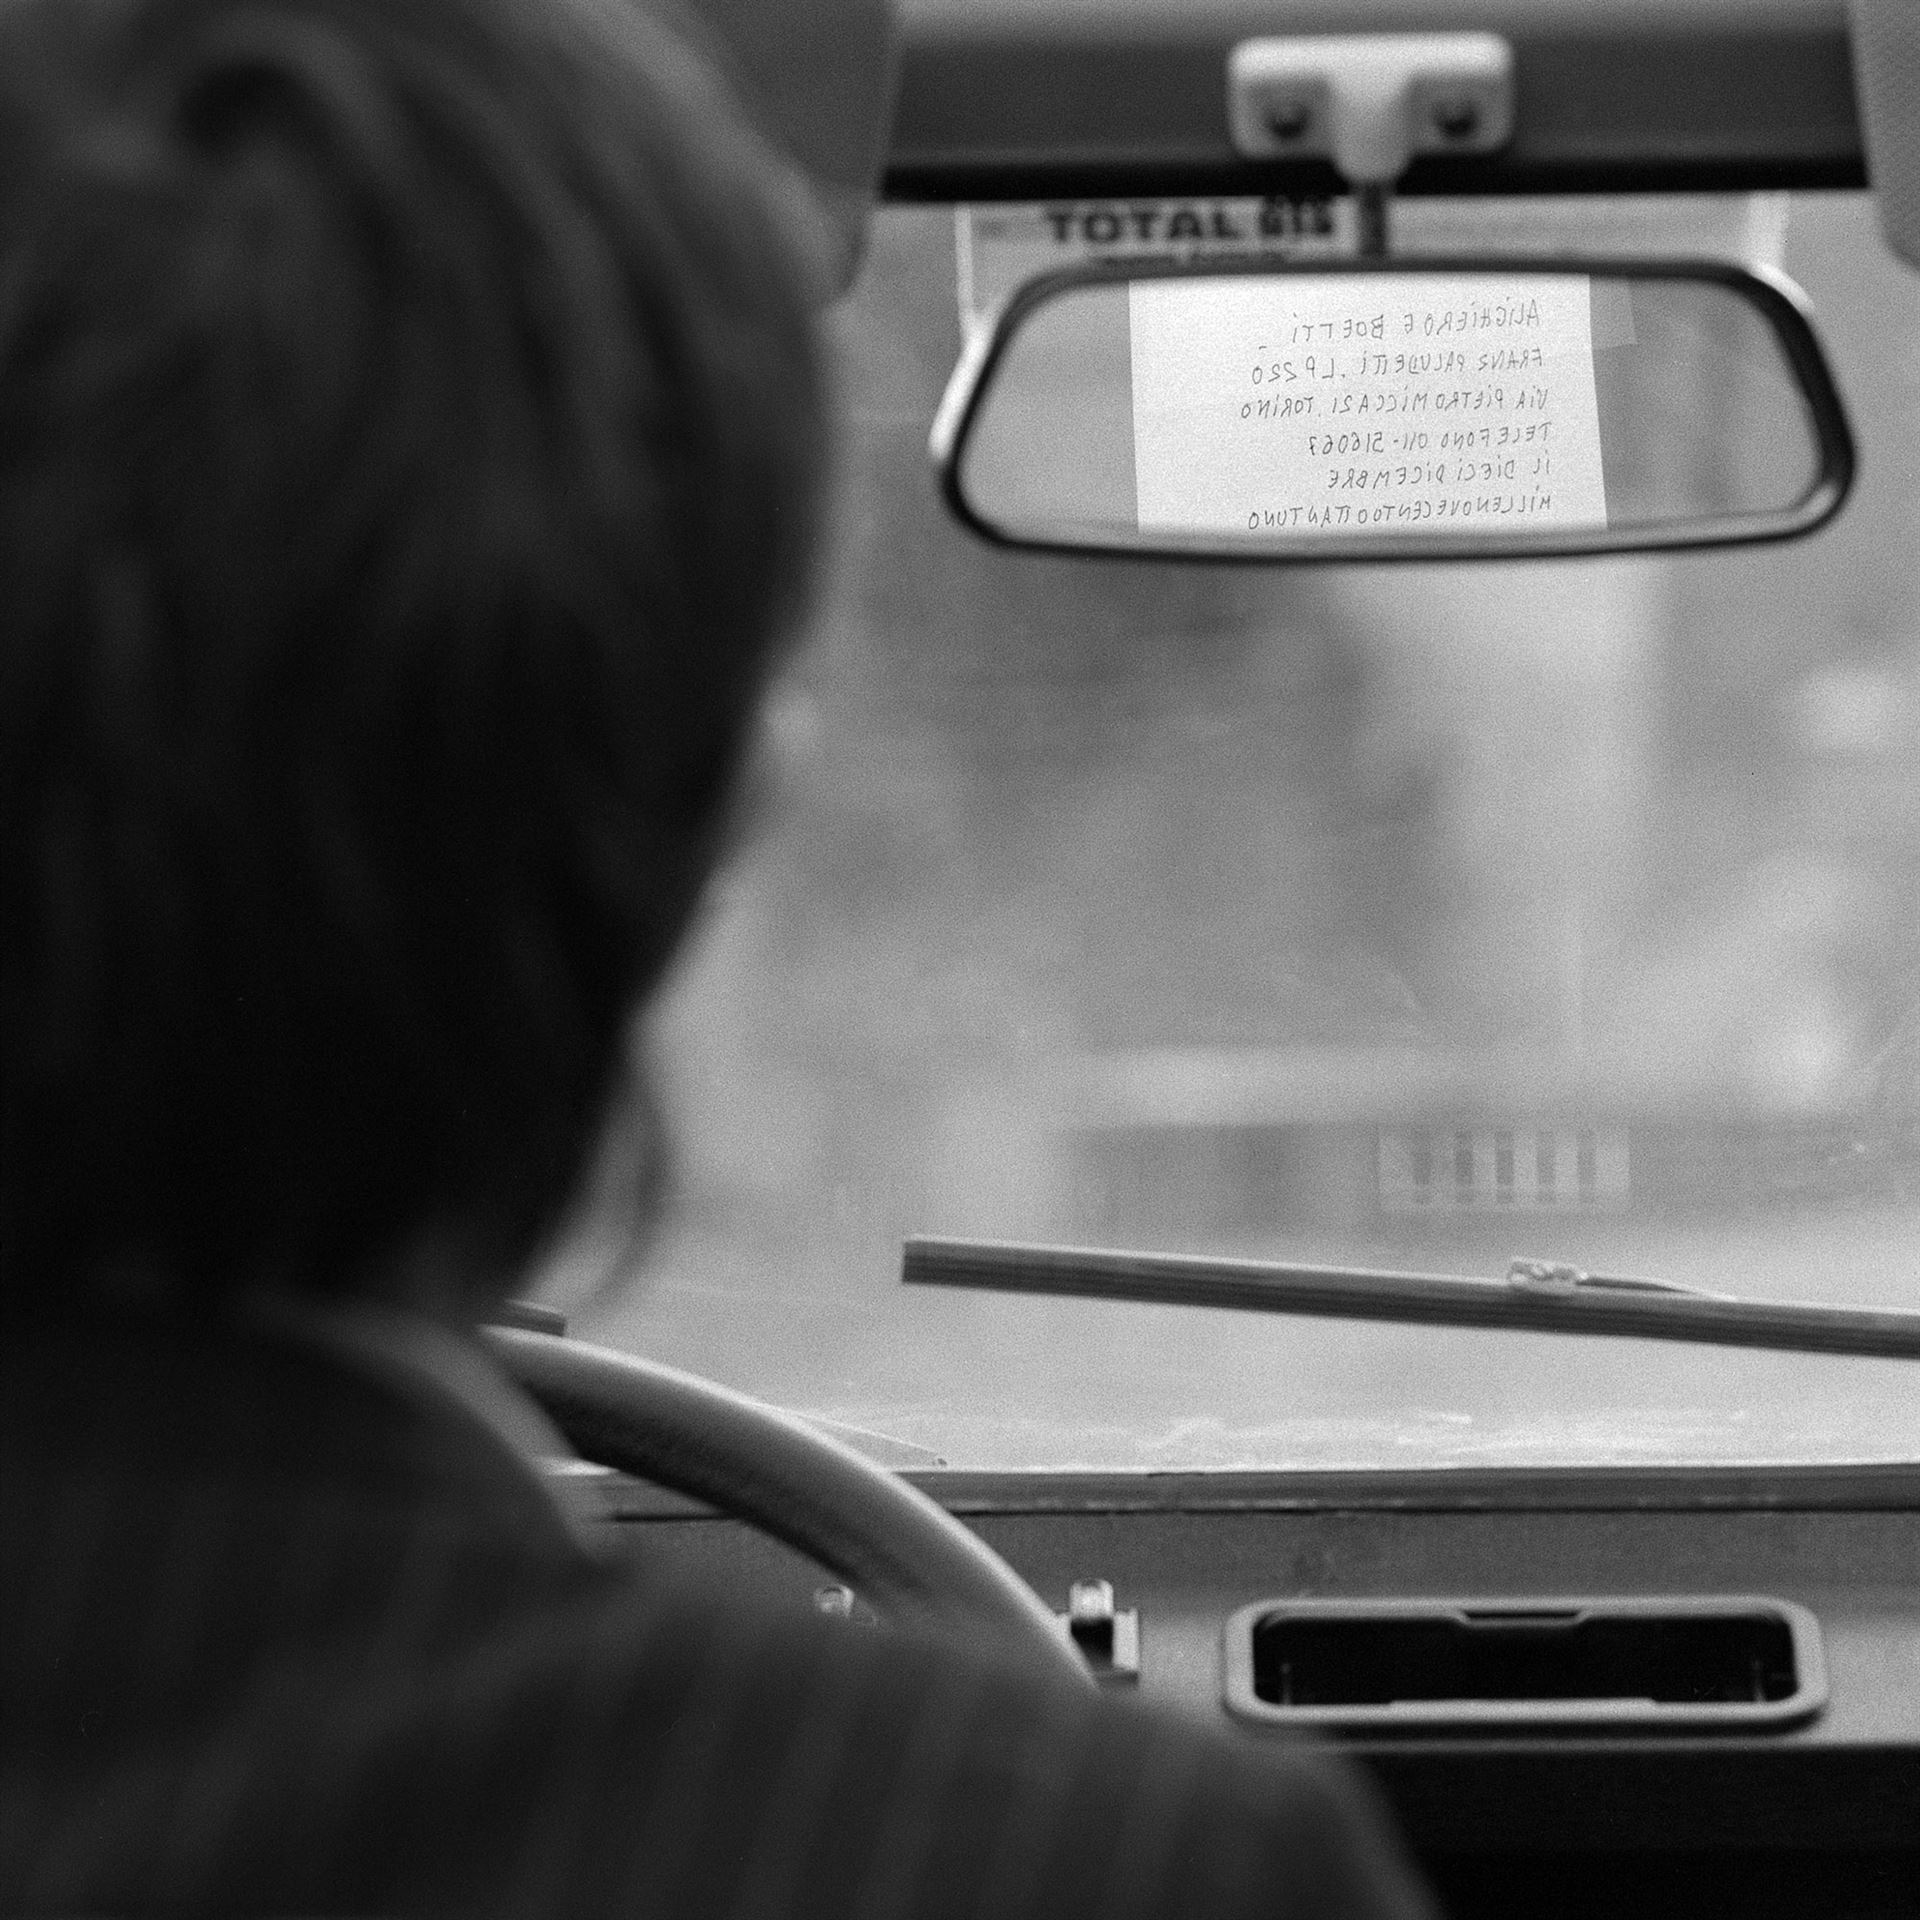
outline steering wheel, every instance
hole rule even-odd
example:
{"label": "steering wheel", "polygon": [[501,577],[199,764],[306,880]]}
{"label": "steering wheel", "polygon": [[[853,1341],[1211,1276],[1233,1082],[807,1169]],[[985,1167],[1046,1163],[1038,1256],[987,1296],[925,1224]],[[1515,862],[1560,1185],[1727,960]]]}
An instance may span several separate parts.
{"label": "steering wheel", "polygon": [[705,1502],[780,1540],[837,1575],[890,1622],[948,1635],[982,1636],[1036,1665],[1090,1687],[1090,1672],[1052,1614],[1008,1564],[928,1496],[799,1418],[697,1377],[577,1340],[516,1328],[490,1327],[485,1336],[510,1375],[537,1401],[581,1456]]}

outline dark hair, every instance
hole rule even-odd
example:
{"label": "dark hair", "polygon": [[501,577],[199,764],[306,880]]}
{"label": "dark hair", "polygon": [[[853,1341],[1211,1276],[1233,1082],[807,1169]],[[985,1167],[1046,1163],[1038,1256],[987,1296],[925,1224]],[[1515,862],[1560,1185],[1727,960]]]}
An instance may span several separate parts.
{"label": "dark hair", "polygon": [[559,1215],[593,1142],[633,1008],[671,953],[711,862],[731,780],[776,637],[797,615],[814,529],[823,416],[798,195],[696,58],[624,0],[13,0],[0,14],[0,1016],[0,1300],[87,1286],[91,1273],[135,1263],[204,1298],[258,1276],[313,1289],[347,1286],[435,1222],[508,1264],[526,1258]]}

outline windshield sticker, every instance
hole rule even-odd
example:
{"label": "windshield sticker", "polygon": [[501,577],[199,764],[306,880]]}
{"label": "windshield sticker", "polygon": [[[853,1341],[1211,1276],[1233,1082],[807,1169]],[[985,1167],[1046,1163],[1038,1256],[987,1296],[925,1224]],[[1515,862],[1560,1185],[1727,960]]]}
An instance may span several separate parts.
{"label": "windshield sticker", "polygon": [[1491,525],[1506,530],[1603,529],[1607,523],[1596,390],[1590,282],[1585,275],[1526,275],[1509,280],[1411,274],[1355,278],[1232,277],[1134,282],[1130,290],[1132,397],[1138,521],[1143,532],[1240,532],[1250,536],[1423,534]]}
{"label": "windshield sticker", "polygon": [[987,321],[1016,289],[1045,274],[1095,261],[1213,261],[1351,257],[1355,250],[1352,202],[1348,197],[1244,197],[1068,201],[962,207],[956,210],[957,287],[963,332]]}

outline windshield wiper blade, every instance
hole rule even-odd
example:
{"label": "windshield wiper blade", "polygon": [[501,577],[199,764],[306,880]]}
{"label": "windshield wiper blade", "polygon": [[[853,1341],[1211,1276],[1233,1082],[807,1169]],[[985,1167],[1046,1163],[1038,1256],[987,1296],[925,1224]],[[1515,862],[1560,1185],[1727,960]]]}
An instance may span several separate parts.
{"label": "windshield wiper blade", "polygon": [[1704,1292],[1663,1282],[1592,1274],[1558,1263],[1516,1258],[1504,1280],[915,1236],[904,1244],[902,1279],[907,1284],[1435,1325],[1489,1327],[1890,1358],[1920,1359],[1920,1312],[1768,1301]]}

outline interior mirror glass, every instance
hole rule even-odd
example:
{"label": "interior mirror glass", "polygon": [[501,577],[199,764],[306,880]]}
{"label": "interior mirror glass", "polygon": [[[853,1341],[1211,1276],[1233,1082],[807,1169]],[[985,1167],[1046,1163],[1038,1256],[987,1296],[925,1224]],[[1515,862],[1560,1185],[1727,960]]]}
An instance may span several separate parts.
{"label": "interior mirror glass", "polygon": [[1498,266],[1398,264],[1320,269],[1084,269],[1026,288],[962,363],[935,434],[951,503],[988,536],[1018,544],[1261,558],[1459,557],[1670,546],[1780,537],[1819,525],[1844,497],[1854,460],[1843,411],[1813,332],[1785,283],[1721,265]]}

